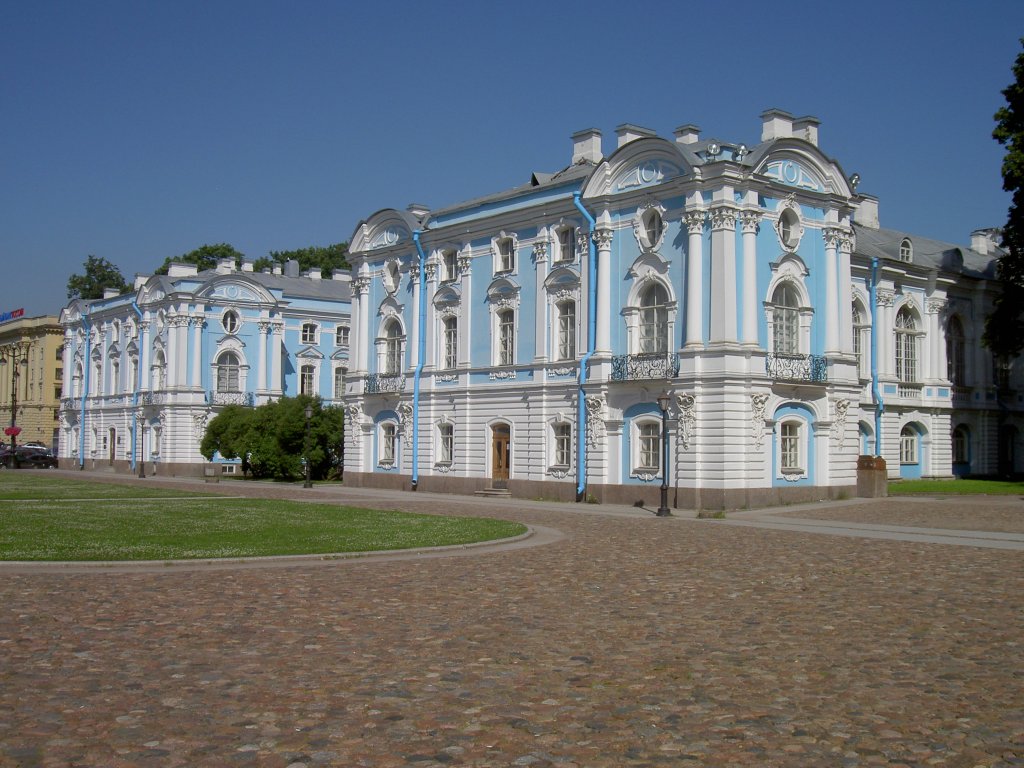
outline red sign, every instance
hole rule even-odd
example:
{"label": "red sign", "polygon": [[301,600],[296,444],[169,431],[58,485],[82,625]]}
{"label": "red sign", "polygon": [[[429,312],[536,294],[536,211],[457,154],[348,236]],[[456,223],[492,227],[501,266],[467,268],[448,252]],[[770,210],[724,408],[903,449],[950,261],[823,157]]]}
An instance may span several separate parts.
{"label": "red sign", "polygon": [[4,434],[8,436],[18,436],[22,431],[20,427],[16,426],[9,426],[4,429]]}
{"label": "red sign", "polygon": [[24,309],[20,308],[9,312],[5,312],[0,315],[0,322],[4,322],[22,317],[24,314]]}

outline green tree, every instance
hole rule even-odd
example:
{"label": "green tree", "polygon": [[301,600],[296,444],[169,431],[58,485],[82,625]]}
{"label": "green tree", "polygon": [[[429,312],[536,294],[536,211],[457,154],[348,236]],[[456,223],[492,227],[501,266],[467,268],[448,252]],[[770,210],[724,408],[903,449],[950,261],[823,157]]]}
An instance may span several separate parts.
{"label": "green tree", "polygon": [[221,243],[211,245],[207,244],[181,256],[166,258],[161,266],[154,273],[158,275],[167,275],[171,262],[195,265],[199,271],[209,270],[215,268],[219,260],[225,258],[230,258],[237,261],[245,256],[228,243]]}
{"label": "green tree", "polygon": [[343,432],[343,413],[340,407],[324,406],[320,398],[301,397],[285,398],[253,409],[242,406],[228,406],[208,424],[200,448],[202,455],[211,461],[217,451],[225,459],[243,459],[243,470],[254,477],[293,480],[304,476],[302,460],[305,452],[305,406],[311,405],[309,456],[312,479],[326,479],[340,468],[340,449]]}
{"label": "green tree", "polygon": [[347,259],[347,243],[339,243],[325,247],[315,246],[287,251],[271,251],[269,255],[256,260],[254,264],[254,269],[259,270],[277,265],[282,266],[287,260],[298,260],[300,271],[306,271],[312,268],[320,268],[326,277],[337,271],[346,271],[350,268]]}
{"label": "green tree", "polygon": [[993,310],[986,320],[984,341],[997,356],[1006,358],[1014,356],[1024,347],[1024,51],[1017,56],[1013,68],[1014,82],[1002,91],[1007,103],[995,113],[997,124],[992,136],[1007,149],[1002,164],[1003,189],[1012,194],[1007,221],[1002,234],[1002,244],[1006,251],[998,260],[997,275],[1000,281],[1000,292],[995,300]]}
{"label": "green tree", "polygon": [[68,299],[80,298],[87,300],[99,299],[103,298],[104,290],[108,288],[116,288],[120,294],[127,291],[129,287],[119,269],[105,258],[89,255],[83,264],[84,274],[72,274],[68,279],[66,287]]}

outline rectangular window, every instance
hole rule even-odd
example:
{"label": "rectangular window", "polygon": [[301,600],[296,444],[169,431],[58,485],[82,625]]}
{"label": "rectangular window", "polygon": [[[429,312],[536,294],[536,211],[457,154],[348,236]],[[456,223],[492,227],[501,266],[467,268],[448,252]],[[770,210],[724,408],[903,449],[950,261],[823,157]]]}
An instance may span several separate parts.
{"label": "rectangular window", "polygon": [[505,237],[498,241],[498,271],[504,272],[513,271],[515,268],[514,244],[513,239]]}
{"label": "rectangular window", "polygon": [[571,360],[576,358],[576,329],[575,302],[566,301],[558,304],[558,360]]}
{"label": "rectangular window", "polygon": [[300,370],[300,394],[307,395],[315,395],[314,385],[315,377],[314,379],[315,369],[313,365],[303,365]]}
{"label": "rectangular window", "polygon": [[904,429],[900,438],[900,458],[901,464],[917,464],[917,436],[907,429]]}
{"label": "rectangular window", "polygon": [[661,434],[660,425],[655,423],[646,423],[639,426],[639,469],[658,472],[661,464]]}
{"label": "rectangular window", "polygon": [[317,326],[312,323],[307,323],[302,325],[301,336],[301,343],[306,344],[316,344],[316,338]]}
{"label": "rectangular window", "polygon": [[558,423],[553,426],[555,450],[555,465],[566,467],[570,466],[572,453],[572,440],[571,425],[566,423]]}
{"label": "rectangular window", "polygon": [[565,227],[559,231],[558,235],[559,245],[558,261],[568,262],[574,261],[577,235],[577,229],[574,227]]}
{"label": "rectangular window", "polygon": [[441,277],[442,281],[447,282],[455,281],[458,275],[457,268],[457,252],[450,250],[442,253],[442,273]]}
{"label": "rectangular window", "polygon": [[439,462],[443,464],[451,464],[453,460],[454,450],[454,432],[453,425],[445,423],[439,426]]}
{"label": "rectangular window", "polygon": [[444,356],[443,367],[446,369],[452,369],[457,366],[458,348],[458,328],[457,319],[453,317],[444,318]]}
{"label": "rectangular window", "polygon": [[341,347],[345,347],[349,346],[349,341],[350,331],[349,326],[338,326],[336,330],[335,345]]}
{"label": "rectangular window", "polygon": [[337,367],[334,371],[334,399],[340,399],[343,397],[345,388],[345,368],[341,367]]}
{"label": "rectangular window", "polygon": [[505,366],[512,365],[514,361],[515,321],[515,316],[513,310],[508,310],[498,313],[499,338],[498,364]]}
{"label": "rectangular window", "polygon": [[794,422],[786,422],[781,425],[780,456],[780,464],[782,471],[787,472],[801,471],[800,430],[800,425]]}
{"label": "rectangular window", "polygon": [[895,335],[896,378],[899,382],[913,383],[917,381],[917,337],[909,333],[898,331]]}
{"label": "rectangular window", "polygon": [[381,464],[394,464],[395,460],[396,436],[396,426],[392,423],[385,423],[381,429]]}
{"label": "rectangular window", "polygon": [[774,307],[774,353],[779,354],[795,355],[799,353],[799,315],[796,309],[785,307]]}

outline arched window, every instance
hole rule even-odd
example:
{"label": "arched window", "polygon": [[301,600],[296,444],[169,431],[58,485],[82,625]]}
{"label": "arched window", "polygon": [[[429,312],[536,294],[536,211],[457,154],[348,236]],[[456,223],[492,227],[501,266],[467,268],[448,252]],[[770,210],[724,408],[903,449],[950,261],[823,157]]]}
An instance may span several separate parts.
{"label": "arched window", "polygon": [[899,259],[903,262],[912,262],[913,256],[913,248],[911,240],[909,238],[905,238],[900,242],[899,253]]}
{"label": "arched window", "polygon": [[853,339],[853,348],[854,354],[857,359],[858,370],[860,378],[865,379],[870,377],[870,361],[869,357],[871,328],[864,310],[858,301],[854,301],[852,311]]}
{"label": "arched window", "polygon": [[965,369],[965,340],[962,322],[957,316],[952,316],[947,324],[946,337],[947,369],[947,377],[954,386],[964,386],[966,382]]}
{"label": "arched window", "polygon": [[900,435],[900,464],[918,464],[918,433],[911,426],[907,425],[902,428]]}
{"label": "arched window", "polygon": [[446,317],[443,321],[444,355],[442,363],[442,368],[447,369],[453,369],[457,366],[458,356],[458,321],[456,317]]}
{"label": "arched window", "polygon": [[800,353],[800,341],[799,337],[800,325],[799,307],[800,303],[799,295],[795,286],[788,282],[784,282],[777,287],[772,297],[773,333],[773,350],[775,354],[795,355]]}
{"label": "arched window", "polygon": [[221,354],[217,362],[217,368],[216,387],[218,392],[240,392],[240,362],[237,354],[233,352],[229,351]]}
{"label": "arched window", "polygon": [[558,331],[557,346],[557,360],[573,360],[576,356],[576,303],[571,300],[561,301],[556,305],[557,313],[557,327]]}
{"label": "arched window", "polygon": [[906,307],[902,307],[897,314],[895,322],[895,372],[898,381],[906,383],[915,383],[918,379],[918,342],[919,334],[913,313]]}
{"label": "arched window", "polygon": [[316,372],[315,365],[306,363],[301,366],[300,371],[299,393],[303,395],[309,395],[311,396],[316,394],[315,388]]}
{"label": "arched window", "polygon": [[164,389],[166,365],[163,351],[159,350],[155,353],[151,368],[152,376],[152,389],[156,391]]}
{"label": "arched window", "polygon": [[646,354],[667,353],[669,349],[668,328],[668,312],[669,296],[665,286],[655,281],[644,292],[640,298],[639,329],[639,353]]}
{"label": "arched window", "polygon": [[390,320],[385,327],[384,362],[383,371],[384,375],[396,375],[401,372],[403,355],[402,330],[397,320]]}

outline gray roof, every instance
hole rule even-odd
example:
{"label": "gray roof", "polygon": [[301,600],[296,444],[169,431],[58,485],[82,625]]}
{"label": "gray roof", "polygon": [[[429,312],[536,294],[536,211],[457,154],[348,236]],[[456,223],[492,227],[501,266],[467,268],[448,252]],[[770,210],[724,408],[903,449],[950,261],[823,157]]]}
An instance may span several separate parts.
{"label": "gray roof", "polygon": [[968,247],[944,242],[891,229],[866,227],[855,223],[856,241],[856,252],[866,257],[890,260],[899,262],[900,245],[904,239],[909,239],[912,245],[912,264],[920,266],[958,273],[979,278],[994,278],[997,255],[982,254]]}

